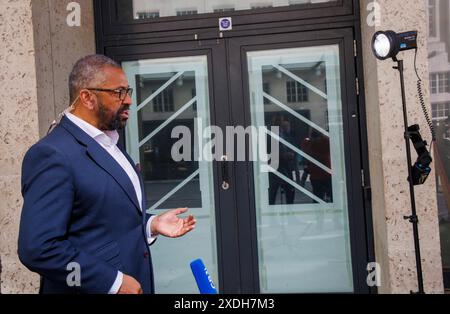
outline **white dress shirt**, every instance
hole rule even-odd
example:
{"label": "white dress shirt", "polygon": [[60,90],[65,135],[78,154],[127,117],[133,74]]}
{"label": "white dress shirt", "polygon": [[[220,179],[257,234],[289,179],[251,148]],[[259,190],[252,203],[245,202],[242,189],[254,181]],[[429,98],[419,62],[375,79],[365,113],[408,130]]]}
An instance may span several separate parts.
{"label": "white dress shirt", "polygon": [[[65,116],[91,137],[102,147],[107,151],[122,168],[125,171],[132,183],[136,194],[141,211],[142,211],[142,191],[139,178],[133,167],[117,145],[119,139],[119,135],[117,131],[107,131],[103,132],[82,119],[66,111]],[[115,281],[110,289],[109,294],[117,294],[123,282],[123,274],[119,271]],[[153,243],[156,239],[156,235],[151,234],[151,223],[154,217],[153,215],[149,220],[146,227],[147,240],[149,245]]]}

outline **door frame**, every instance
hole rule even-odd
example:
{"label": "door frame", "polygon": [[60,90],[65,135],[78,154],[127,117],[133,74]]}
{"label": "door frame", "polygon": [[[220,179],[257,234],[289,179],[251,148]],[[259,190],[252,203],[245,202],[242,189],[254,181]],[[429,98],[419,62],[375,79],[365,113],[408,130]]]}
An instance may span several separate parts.
{"label": "door frame", "polygon": [[[340,52],[340,66],[343,128],[344,134],[344,147],[346,175],[348,212],[354,291],[358,293],[369,293],[370,290],[366,283],[368,255],[367,241],[360,241],[362,235],[366,236],[365,225],[364,201],[362,190],[364,183],[361,174],[362,165],[359,144],[360,140],[357,96],[356,85],[349,83],[352,77],[356,77],[353,61],[354,56],[353,47],[353,32],[351,28],[333,30],[258,36],[234,38],[228,41],[227,52],[231,70],[230,79],[230,89],[234,91],[231,96],[232,120],[236,125],[241,125],[245,128],[251,125],[250,100],[248,81],[247,52],[252,51],[299,47],[308,47],[318,45],[338,44]],[[259,276],[256,215],[253,174],[253,166],[251,162],[236,162],[235,186],[237,191],[244,191],[247,186],[249,195],[240,193],[236,194],[240,240],[241,246],[239,251],[242,280],[244,293],[259,293]],[[350,137],[358,139],[358,144],[350,144]],[[242,81],[232,78],[242,76]],[[245,108],[243,116],[241,108]],[[244,248],[251,248],[250,251]]]}
{"label": "door frame", "polygon": [[225,34],[232,35],[237,30],[256,29],[258,24],[279,22],[283,23],[290,22],[297,23],[301,20],[303,24],[317,24],[317,18],[322,19],[327,18],[329,22],[338,21],[358,14],[359,0],[335,0],[330,2],[266,8],[256,10],[243,10],[221,13],[207,13],[181,17],[174,16],[155,19],[117,21],[118,9],[116,1],[110,1],[94,0],[94,11],[96,18],[96,31],[106,39],[119,40],[130,38],[129,34],[137,38],[157,38],[163,40],[170,37],[169,41],[175,41],[178,37],[197,32],[202,39],[218,37],[218,18],[225,16],[233,18],[233,30]]}
{"label": "door frame", "polygon": [[[230,12],[226,15],[241,18],[250,17],[246,23],[233,24],[233,31],[220,33],[215,25],[220,14],[215,13],[186,18],[169,17],[164,19],[174,25],[171,29],[162,30],[154,27],[156,22],[123,23],[111,26],[111,8],[105,7],[104,1],[94,0],[94,9],[97,52],[111,57],[117,61],[132,60],[158,55],[157,44],[163,44],[171,50],[163,56],[178,55],[179,51],[189,49],[195,50],[215,43],[220,44],[223,39],[230,38],[237,39],[246,37],[276,34],[281,35],[287,33],[320,31],[331,32],[345,29],[352,34],[355,44],[351,46],[354,56],[347,55],[347,63],[353,65],[355,76],[359,83],[359,93],[355,94],[357,101],[358,126],[351,127],[359,134],[359,148],[352,153],[359,154],[361,166],[361,186],[357,187],[362,197],[363,208],[360,214],[364,219],[364,224],[355,226],[365,234],[365,254],[368,262],[375,262],[375,256],[371,196],[366,119],[363,63],[360,6],[358,0],[338,0],[339,5],[344,9],[336,11],[336,6],[325,5],[321,8],[314,5],[293,9],[291,7],[263,9],[253,18],[254,12],[242,11]],[[218,247],[219,278],[221,291],[225,293],[248,292],[256,292],[255,278],[248,278],[249,273],[242,272],[236,276],[224,276],[243,263],[239,261],[238,254],[229,258],[227,263],[223,263],[223,250]],[[231,125],[232,117],[226,115],[223,107],[215,106],[216,117],[211,117],[211,123],[218,125]],[[237,210],[230,210],[216,214],[216,226],[220,229],[219,219],[229,223],[237,220]],[[236,249],[237,232],[227,236],[224,230],[218,230],[217,239],[225,241],[227,247]],[[216,201],[224,202],[224,208],[232,208],[237,206],[235,197],[220,198],[220,191],[217,187]],[[209,98],[227,100],[233,96],[226,91],[228,87],[222,84],[217,94],[211,93]],[[230,55],[221,55],[220,58],[208,59],[209,65],[216,66],[227,60]],[[229,72],[219,73],[215,70],[213,76],[208,79],[221,79],[228,84]],[[366,287],[359,293],[377,293],[377,287]],[[213,169],[218,180],[220,180],[219,164],[215,162]],[[230,169],[231,177],[241,168]],[[242,281],[254,282],[242,288]],[[183,25],[187,19],[191,28],[186,29]],[[289,13],[290,20],[282,20]],[[367,272],[361,268],[358,273],[362,274]],[[130,47],[137,53],[130,54]],[[354,91],[356,85],[349,84]],[[218,102],[212,101],[212,105]]]}
{"label": "door frame", "polygon": [[[205,55],[208,61],[208,81],[211,125],[215,125],[224,129],[230,122],[227,112],[228,102],[228,88],[226,72],[212,70],[216,68],[222,68],[226,65],[224,40],[211,40],[203,42],[200,46],[196,42],[171,43],[133,47],[110,47],[106,54],[118,62],[131,61],[142,59],[150,59]],[[217,251],[219,287],[220,291],[227,293],[235,292],[235,287],[240,285],[240,278],[237,272],[239,259],[238,252],[238,234],[236,229],[228,227],[234,225],[236,220],[236,209],[233,189],[224,191],[218,183],[223,181],[221,169],[221,162],[213,161],[214,186],[215,219],[216,227]],[[125,140],[124,131],[121,131],[121,143],[125,148]],[[229,177],[235,177],[234,169],[229,167]],[[216,82],[225,82],[221,84],[213,84]]]}

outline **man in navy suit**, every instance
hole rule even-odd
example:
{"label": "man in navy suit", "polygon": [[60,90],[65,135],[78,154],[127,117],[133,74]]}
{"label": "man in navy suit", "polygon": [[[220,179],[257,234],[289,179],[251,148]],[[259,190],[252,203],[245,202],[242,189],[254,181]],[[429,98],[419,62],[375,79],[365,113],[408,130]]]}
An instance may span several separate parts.
{"label": "man in navy suit", "polygon": [[181,218],[177,216],[186,212],[187,208],[174,209],[158,216],[146,214],[145,194],[141,177],[133,161],[124,150],[118,147],[118,130],[125,127],[129,114],[132,90],[121,67],[111,59],[100,55],[92,55],[81,59],[75,64],[69,79],[70,98],[72,104],[54,130],[30,149],[24,158],[22,172],[22,191],[24,202],[20,225],[18,248],[19,258],[26,267],[41,275],[41,293],[92,293],[127,294],[154,293],[153,273],[149,245],[160,235],[174,238],[182,236],[196,227],[194,217]]}

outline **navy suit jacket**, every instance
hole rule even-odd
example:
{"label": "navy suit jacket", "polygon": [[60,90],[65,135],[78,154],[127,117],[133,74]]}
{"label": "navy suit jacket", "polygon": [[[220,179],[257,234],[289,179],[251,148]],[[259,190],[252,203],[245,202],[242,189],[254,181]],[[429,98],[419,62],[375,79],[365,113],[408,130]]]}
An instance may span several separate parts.
{"label": "navy suit jacket", "polygon": [[[63,117],[60,124],[47,136],[30,148],[24,159],[22,169],[22,193],[24,200],[19,231],[18,252],[20,260],[28,269],[41,275],[41,293],[108,293],[116,278],[118,271],[133,277],[141,284],[144,293],[154,293],[153,274],[150,252],[145,227],[150,215],[142,213],[131,181],[126,173],[110,154],[93,139],[67,118]],[[74,262],[78,263],[80,271],[80,286],[70,287],[67,279],[74,269],[67,266]],[[143,193],[144,189],[140,174],[137,170]],[[132,159],[122,150],[130,162],[134,166]],[[145,209],[145,195],[141,208]]]}

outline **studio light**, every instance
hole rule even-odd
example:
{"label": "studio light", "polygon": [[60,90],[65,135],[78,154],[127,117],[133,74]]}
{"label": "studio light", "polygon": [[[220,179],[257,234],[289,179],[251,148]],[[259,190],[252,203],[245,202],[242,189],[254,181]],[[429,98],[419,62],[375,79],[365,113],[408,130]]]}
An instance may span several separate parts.
{"label": "studio light", "polygon": [[372,41],[372,49],[374,54],[378,59],[383,60],[390,58],[395,59],[398,53],[401,51],[413,49],[417,49],[417,31],[412,31],[401,33],[397,33],[391,30],[386,31],[380,31],[374,34]]}
{"label": "studio light", "polygon": [[[397,55],[402,51],[415,49],[415,58],[414,65],[416,73],[418,79],[417,86],[420,103],[432,135],[432,141],[435,141],[435,132],[426,107],[422,91],[421,80],[418,74],[416,66],[417,50],[418,50],[417,43],[418,31],[412,31],[401,33],[397,33],[391,30],[376,32],[372,39],[372,49],[376,58],[380,60],[385,60],[390,58],[398,64],[392,68],[399,70],[400,83],[403,109],[404,127],[404,136],[406,147],[408,173],[408,177],[411,205],[411,215],[403,217],[412,224],[416,259],[416,263],[418,286],[418,293],[423,294],[424,290],[421,260],[418,224],[419,220],[417,215],[416,208],[414,186],[424,184],[431,170],[429,166],[432,161],[431,156],[427,148],[427,142],[422,139],[418,125],[408,126],[404,77],[404,64],[403,60],[398,60]],[[411,141],[418,155],[417,161],[412,165],[410,142]]]}

